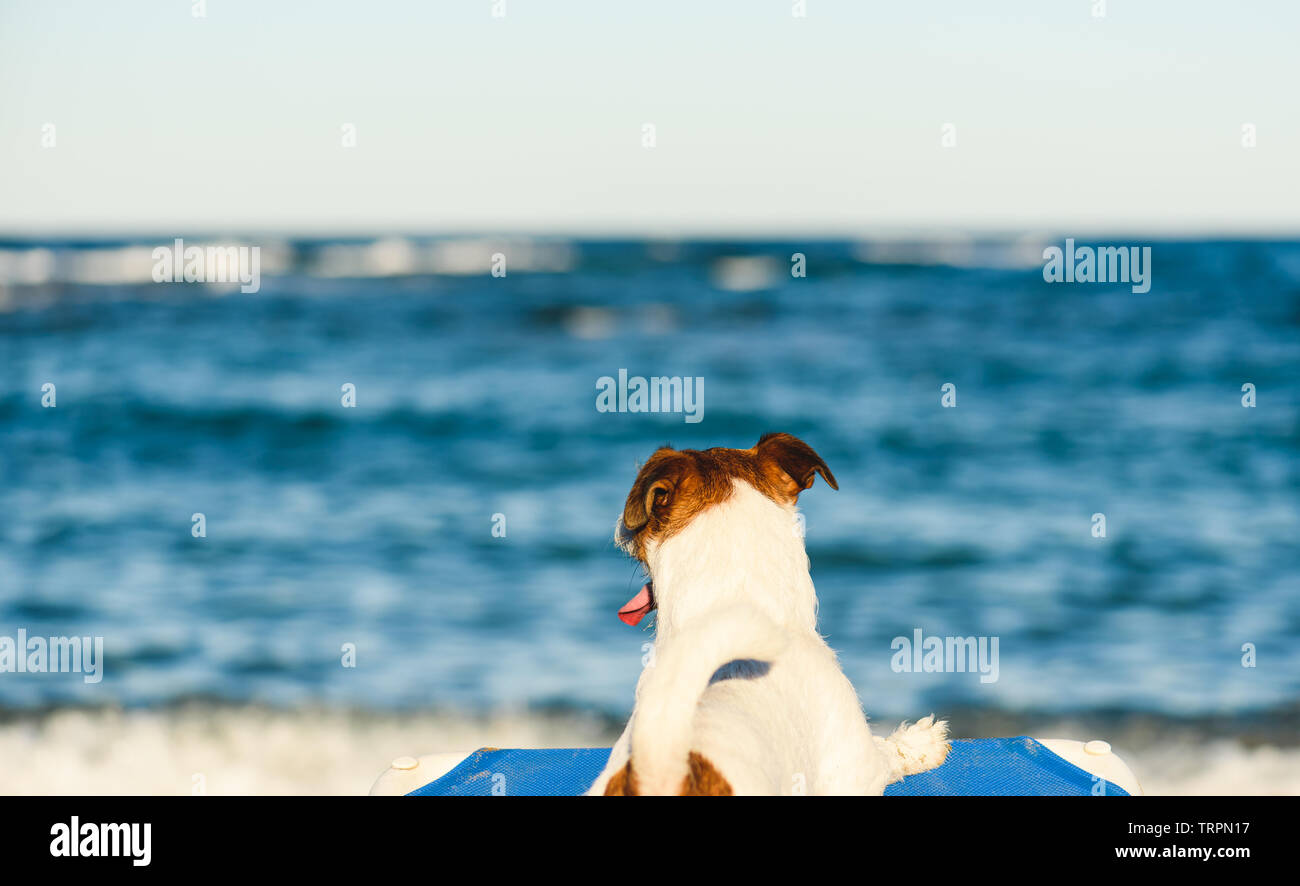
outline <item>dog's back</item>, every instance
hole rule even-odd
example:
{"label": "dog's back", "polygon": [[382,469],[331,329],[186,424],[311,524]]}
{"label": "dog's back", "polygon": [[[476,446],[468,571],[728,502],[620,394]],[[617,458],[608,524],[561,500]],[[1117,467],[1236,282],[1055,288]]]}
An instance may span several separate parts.
{"label": "dog's back", "polygon": [[833,653],[820,637],[794,637],[774,661],[726,667],[701,696],[694,716],[692,747],[725,775],[737,795],[859,794],[882,791],[886,782],[883,767],[874,767],[879,783],[856,775],[874,770],[866,762],[877,753],[853,688],[839,668]]}

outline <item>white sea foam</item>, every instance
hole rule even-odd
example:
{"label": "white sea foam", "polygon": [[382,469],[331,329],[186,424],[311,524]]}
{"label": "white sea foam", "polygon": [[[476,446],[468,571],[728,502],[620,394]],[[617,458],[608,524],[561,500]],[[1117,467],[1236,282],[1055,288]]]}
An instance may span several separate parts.
{"label": "white sea foam", "polygon": [[1146,795],[1300,795],[1300,748],[1265,746],[1247,747],[1238,741],[1217,739],[1203,744],[1181,743],[1166,747],[1152,746],[1129,754],[1116,747],[1137,777]]}
{"label": "white sea foam", "polygon": [[[0,794],[137,794],[192,795],[199,775],[205,792],[213,795],[364,794],[390,761],[400,756],[496,747],[608,747],[617,736],[617,726],[594,716],[505,711],[485,717],[443,713],[382,714],[319,710],[283,711],[193,705],[159,712],[69,709],[42,715],[21,715],[0,724]],[[1300,794],[1300,747],[1248,746],[1235,740],[1217,738],[1199,745],[1182,739],[1170,746],[1113,742],[1148,794]],[[1043,735],[1075,735],[1065,726],[1034,730]]]}
{"label": "white sea foam", "polygon": [[257,708],[190,706],[159,712],[67,709],[40,716],[22,716],[0,724],[0,795],[138,794],[149,795],[191,795],[200,782],[208,795],[364,794],[395,757],[445,751],[471,751],[483,746],[516,747],[609,746],[618,734],[599,718],[502,712],[484,718],[428,713],[401,715],[314,710],[276,711]]}

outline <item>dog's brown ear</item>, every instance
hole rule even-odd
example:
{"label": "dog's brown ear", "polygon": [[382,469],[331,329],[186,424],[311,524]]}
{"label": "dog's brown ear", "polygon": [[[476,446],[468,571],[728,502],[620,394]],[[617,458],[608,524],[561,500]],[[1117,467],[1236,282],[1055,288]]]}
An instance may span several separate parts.
{"label": "dog's brown ear", "polygon": [[781,485],[785,486],[791,498],[795,498],[800,492],[809,488],[813,485],[816,474],[820,474],[831,488],[838,490],[837,482],[823,459],[806,443],[787,433],[769,433],[762,436],[753,450],[768,471],[779,471],[783,476]]}
{"label": "dog's brown ear", "polygon": [[666,470],[662,459],[657,458],[664,450],[660,450],[643,469],[625,504],[623,523],[626,528],[633,531],[640,529],[653,517],[663,519],[672,503],[677,484],[672,469]]}
{"label": "dog's brown ear", "polygon": [[661,477],[648,485],[643,494],[643,507],[645,514],[649,517],[661,518],[665,516],[672,499],[675,489],[675,485],[668,477]]}

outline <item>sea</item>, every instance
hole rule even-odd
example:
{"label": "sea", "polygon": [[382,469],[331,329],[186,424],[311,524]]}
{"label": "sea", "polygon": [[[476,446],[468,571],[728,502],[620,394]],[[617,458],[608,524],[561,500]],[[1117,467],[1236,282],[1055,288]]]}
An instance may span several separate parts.
{"label": "sea", "polygon": [[[613,526],[639,466],[657,448],[750,447],[769,430],[800,436],[832,467],[839,491],[819,481],[800,498],[822,633],[835,649],[877,730],[935,712],[961,737],[1020,734],[1110,741],[1150,793],[1300,793],[1300,241],[1163,239],[1128,236],[1075,238],[1079,245],[1149,247],[1148,289],[1125,282],[1048,282],[1043,252],[1067,238],[1038,234],[801,240],[579,239],[514,236],[187,236],[186,243],[258,248],[259,281],[156,282],[158,254],[174,237],[0,239],[0,793],[191,793],[198,773],[211,793],[363,793],[393,756],[480,747],[608,745],[629,713],[654,619],[630,628],[615,616],[646,577],[613,543]],[[100,638],[99,674],[6,670],[3,639],[23,636]],[[692,409],[608,410],[601,384],[622,377],[682,379],[697,397]],[[993,659],[917,669],[916,638],[981,640]]]}

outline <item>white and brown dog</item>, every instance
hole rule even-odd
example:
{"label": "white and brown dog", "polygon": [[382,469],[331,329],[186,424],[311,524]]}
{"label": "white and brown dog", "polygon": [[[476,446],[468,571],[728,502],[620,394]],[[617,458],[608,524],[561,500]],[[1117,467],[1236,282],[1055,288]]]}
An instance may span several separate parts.
{"label": "white and brown dog", "polygon": [[789,434],[767,434],[751,449],[714,448],[702,451],[659,448],[639,472],[617,527],[617,543],[646,567],[650,580],[618,616],[633,625],[653,609],[658,610],[653,658],[637,682],[635,710],[589,795],[668,795],[881,794],[888,783],[941,764],[948,751],[946,723],[930,717],[895,731],[888,739],[873,737],[855,691],[816,627],[817,602],[801,531],[796,524],[796,498],[820,475],[833,488],[838,488],[830,469],[811,447]]}

